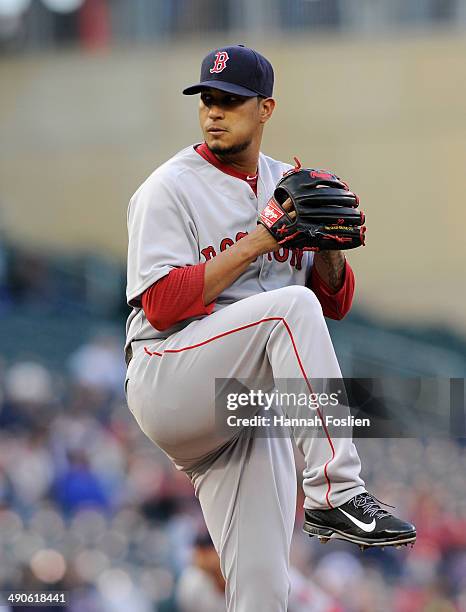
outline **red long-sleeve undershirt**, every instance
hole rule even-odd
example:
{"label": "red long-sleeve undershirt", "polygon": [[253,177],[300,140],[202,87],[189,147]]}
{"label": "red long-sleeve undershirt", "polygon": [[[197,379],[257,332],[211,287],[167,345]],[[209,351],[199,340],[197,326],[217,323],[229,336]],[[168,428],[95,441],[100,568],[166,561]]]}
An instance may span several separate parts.
{"label": "red long-sleeve undershirt", "polygon": [[186,319],[211,313],[215,305],[215,301],[205,307],[203,298],[205,273],[204,275],[205,262],[196,265],[173,269],[169,274],[158,281],[145,291],[142,296],[142,305],[146,317],[153,327],[161,331],[167,329],[176,323]]}
{"label": "red long-sleeve undershirt", "polygon": [[[144,292],[142,296],[142,304],[146,317],[153,327],[162,331],[188,318],[211,314],[215,305],[215,301],[206,306],[203,299],[204,285],[205,263],[173,269],[169,274],[158,281]],[[313,265],[308,286],[314,291],[322,306],[324,316],[338,320],[342,319],[350,309],[354,292],[354,275],[350,266],[346,261],[343,285],[337,293],[332,293]]]}
{"label": "red long-sleeve undershirt", "polygon": [[343,273],[343,283],[340,289],[336,293],[332,293],[330,289],[322,279],[318,273],[315,264],[311,270],[310,280],[306,285],[313,290],[317,297],[322,307],[324,316],[336,320],[341,320],[349,311],[351,307],[354,295],[355,281],[353,270],[347,261],[345,261],[345,267]]}

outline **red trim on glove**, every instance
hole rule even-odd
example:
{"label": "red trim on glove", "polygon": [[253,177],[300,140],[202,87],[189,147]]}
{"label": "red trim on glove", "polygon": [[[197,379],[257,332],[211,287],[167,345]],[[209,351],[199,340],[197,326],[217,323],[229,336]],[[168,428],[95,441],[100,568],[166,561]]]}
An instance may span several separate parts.
{"label": "red trim on glove", "polygon": [[341,320],[350,310],[354,294],[355,280],[353,271],[348,262],[345,260],[345,267],[343,273],[343,285],[336,293],[332,293],[330,289],[319,275],[315,265],[312,267],[309,287],[313,290],[322,306],[324,316],[336,320]]}
{"label": "red trim on glove", "polygon": [[215,300],[205,307],[203,299],[205,272],[205,263],[173,269],[169,274],[155,283],[142,294],[142,306],[146,317],[153,327],[160,331],[164,331],[180,321],[193,317],[211,314],[215,305]]}

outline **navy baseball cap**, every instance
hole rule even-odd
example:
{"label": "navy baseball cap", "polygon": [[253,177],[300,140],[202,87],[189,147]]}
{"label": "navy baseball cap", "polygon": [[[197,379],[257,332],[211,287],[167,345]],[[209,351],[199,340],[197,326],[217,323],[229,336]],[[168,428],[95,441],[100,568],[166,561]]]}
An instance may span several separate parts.
{"label": "navy baseball cap", "polygon": [[220,48],[212,51],[204,58],[201,68],[200,82],[183,90],[183,94],[188,95],[197,94],[207,88],[215,88],[230,93],[248,97],[260,96],[271,97],[273,93],[274,75],[272,66],[268,60],[258,52],[243,45],[237,45]]}

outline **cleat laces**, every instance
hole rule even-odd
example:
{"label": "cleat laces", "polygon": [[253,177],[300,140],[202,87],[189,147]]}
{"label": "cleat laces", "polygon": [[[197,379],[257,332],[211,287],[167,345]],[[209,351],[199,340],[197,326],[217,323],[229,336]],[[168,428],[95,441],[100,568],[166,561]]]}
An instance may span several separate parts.
{"label": "cleat laces", "polygon": [[370,517],[379,519],[392,515],[387,511],[382,509],[379,504],[382,504],[391,507],[393,507],[378,500],[373,496],[368,493],[361,493],[353,498],[350,502],[356,508],[362,510],[363,515],[369,515]]}

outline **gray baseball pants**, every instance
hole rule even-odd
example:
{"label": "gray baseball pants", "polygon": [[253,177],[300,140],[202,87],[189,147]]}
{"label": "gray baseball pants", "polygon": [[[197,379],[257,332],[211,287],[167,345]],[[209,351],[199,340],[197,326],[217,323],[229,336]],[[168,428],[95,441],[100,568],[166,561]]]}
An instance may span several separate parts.
{"label": "gray baseball pants", "polygon": [[[289,553],[294,524],[296,501],[296,475],[291,436],[276,436],[273,429],[248,427],[228,432],[226,427],[219,430],[215,412],[215,379],[300,379],[308,392],[313,379],[340,378],[341,374],[320,304],[312,290],[299,286],[291,286],[256,295],[237,302],[191,324],[164,340],[133,343],[133,358],[128,367],[127,382],[128,405],[143,432],[172,459],[177,468],[185,471],[191,479],[200,502],[206,523],[220,558],[222,571],[226,580],[227,612],[286,612],[289,587]],[[298,427],[293,430],[295,442],[305,458],[303,481],[306,507],[324,509],[339,506],[366,489],[360,475],[360,461],[351,437],[333,437],[331,430],[317,437],[308,428]],[[264,407],[250,406],[250,415],[265,415]]]}

